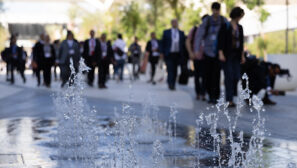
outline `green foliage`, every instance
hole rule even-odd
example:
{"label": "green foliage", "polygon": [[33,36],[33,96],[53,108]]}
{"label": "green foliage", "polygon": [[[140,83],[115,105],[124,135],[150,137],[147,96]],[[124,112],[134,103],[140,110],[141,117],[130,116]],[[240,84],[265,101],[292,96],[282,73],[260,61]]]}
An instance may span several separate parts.
{"label": "green foliage", "polygon": [[68,13],[68,15],[71,21],[74,21],[79,15],[79,10],[80,8],[75,4],[71,4],[73,5],[69,8]]}
{"label": "green foliage", "polygon": [[251,10],[258,6],[260,6],[264,5],[265,1],[263,0],[242,0],[244,4],[246,4],[247,7],[249,7],[247,8]]}
{"label": "green foliage", "polygon": [[142,26],[145,24],[142,24],[143,22],[140,12],[139,5],[134,1],[131,2],[131,3],[124,7],[124,10],[122,11],[121,24],[123,27],[128,36],[130,37],[138,35],[138,34],[140,35],[143,33],[138,29],[143,29],[146,27]]}
{"label": "green foliage", "polygon": [[191,28],[195,25],[197,25],[201,24],[202,20],[201,22],[201,10],[202,12],[201,8],[195,10],[194,8],[193,10],[193,5],[194,7],[193,3],[189,8],[186,9],[183,15],[184,20],[183,18],[182,23],[182,28],[185,32],[189,32]]}
{"label": "green foliage", "polygon": [[[265,36],[265,40],[262,39],[264,38],[258,37],[256,38],[253,43],[247,45],[248,50],[257,55],[263,58],[264,50],[266,50],[267,54],[285,54],[285,31],[277,31],[279,32],[266,33]],[[297,30],[293,31],[290,31],[289,34],[289,53],[297,53]]]}
{"label": "green foliage", "polygon": [[156,32],[158,31],[158,27],[160,23],[160,18],[163,17],[164,12],[162,12],[164,9],[164,5],[163,0],[146,0],[149,6],[149,9],[147,13],[147,20],[152,26],[154,31]]}
{"label": "green foliage", "polygon": [[173,11],[174,18],[178,19],[179,21],[181,18],[182,14],[184,11],[186,7],[185,6],[183,2],[181,1],[183,0],[165,0],[169,5]]}
{"label": "green foliage", "polygon": [[259,15],[260,13],[260,18],[259,19],[262,24],[267,20],[270,15],[270,13],[264,9],[262,8],[260,8]]}
{"label": "green foliage", "polygon": [[221,1],[224,2],[226,6],[227,13],[228,15],[231,11],[233,7],[234,8],[236,5],[236,0],[225,0]]}
{"label": "green foliage", "polygon": [[[194,25],[200,24],[201,20],[201,9],[194,9],[193,4],[188,7],[185,0],[116,0],[108,11],[105,12],[99,11],[95,13],[90,13],[87,11],[81,12],[82,9],[78,9],[76,4],[72,6],[69,11],[70,18],[74,20],[78,17],[82,19],[82,23],[80,25],[76,25],[79,29],[79,37],[86,38],[89,36],[89,30],[94,29],[98,32],[97,37],[103,32],[107,33],[109,39],[115,39],[117,33],[123,33],[125,40],[132,41],[134,36],[138,36],[141,42],[149,39],[152,31],[156,32],[158,38],[161,38],[163,30],[170,27],[170,21],[172,18],[176,18],[180,20],[180,28],[187,33]],[[270,14],[262,8],[265,0],[219,0],[226,5],[227,12],[229,13],[234,6],[244,3],[250,9],[259,13],[259,18],[262,23],[266,21]],[[256,49],[263,48],[263,43],[260,41],[254,44]],[[204,1],[206,0],[198,0],[204,5],[203,8],[210,9],[209,4]],[[269,45],[267,45],[267,49],[269,49]]]}

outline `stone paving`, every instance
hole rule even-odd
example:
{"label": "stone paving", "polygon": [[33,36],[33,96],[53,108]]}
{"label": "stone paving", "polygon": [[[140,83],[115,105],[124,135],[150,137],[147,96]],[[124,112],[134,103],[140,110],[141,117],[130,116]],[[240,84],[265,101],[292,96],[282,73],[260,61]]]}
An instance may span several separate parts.
{"label": "stone paving", "polygon": [[[95,107],[101,116],[113,116],[115,108],[120,109],[123,103],[129,103],[135,106],[141,116],[141,107],[148,99],[152,99],[155,104],[159,106],[160,110],[159,115],[160,120],[168,121],[170,108],[175,102],[178,109],[177,120],[178,124],[189,126],[194,126],[197,115],[202,112],[209,113],[215,108],[204,102],[195,100],[195,95],[193,87],[193,81],[191,80],[189,86],[178,86],[177,91],[173,92],[169,91],[164,81],[154,86],[146,83],[144,77],[141,80],[133,82],[127,80],[121,83],[111,80],[108,84],[109,89],[105,90],[100,90],[95,87],[91,88],[87,88],[85,94],[90,105]],[[31,74],[27,74],[28,81],[25,85],[18,78],[15,85],[11,85],[5,82],[5,76],[0,74],[0,133],[5,129],[9,129],[9,125],[5,124],[5,120],[10,119],[25,119],[29,118],[46,119],[55,119],[55,113],[53,109],[52,95],[56,92],[61,91],[59,82],[54,82],[51,89],[43,87],[36,88],[36,81]],[[267,138],[272,145],[268,150],[272,153],[269,157],[273,160],[275,159],[283,161],[284,163],[293,162],[297,162],[297,108],[297,92],[289,92],[285,97],[273,97],[273,100],[277,101],[279,105],[273,106],[266,106],[264,116],[266,119],[266,131],[270,134]],[[255,113],[250,113],[248,109],[244,109],[241,117],[239,121],[238,129],[249,133],[251,130],[251,124]],[[0,168],[2,168],[1,160],[10,160],[6,158],[19,159],[19,155],[13,156],[6,156],[1,149],[5,143],[1,143],[8,140],[2,135],[0,140]],[[220,128],[225,128],[226,124],[223,120],[219,125]],[[26,139],[20,139],[16,143],[23,144],[22,140],[26,141]],[[283,167],[276,163],[277,167]],[[3,167],[9,168],[7,165]]]}

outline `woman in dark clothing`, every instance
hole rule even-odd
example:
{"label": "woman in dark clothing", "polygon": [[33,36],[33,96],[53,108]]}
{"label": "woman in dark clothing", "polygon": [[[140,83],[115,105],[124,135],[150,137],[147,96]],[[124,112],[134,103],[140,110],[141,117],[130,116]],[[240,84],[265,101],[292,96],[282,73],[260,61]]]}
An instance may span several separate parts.
{"label": "woman in dark clothing", "polygon": [[160,55],[160,41],[156,39],[156,36],[154,32],[152,32],[151,35],[151,40],[147,42],[146,49],[146,54],[148,55],[149,61],[151,65],[151,79],[148,81],[155,85],[157,83],[154,80],[154,78],[156,70],[156,66],[158,63]]}
{"label": "woman in dark clothing", "polygon": [[244,63],[245,61],[244,53],[243,49],[244,45],[244,40],[243,29],[239,22],[244,16],[244,11],[241,7],[236,7],[232,9],[230,15],[231,21],[221,28],[219,34],[218,46],[219,52],[219,58],[222,63],[222,67],[224,71],[225,79],[226,101],[229,102],[229,107],[236,107],[233,101],[233,97],[236,95],[237,85],[240,78],[240,63]]}

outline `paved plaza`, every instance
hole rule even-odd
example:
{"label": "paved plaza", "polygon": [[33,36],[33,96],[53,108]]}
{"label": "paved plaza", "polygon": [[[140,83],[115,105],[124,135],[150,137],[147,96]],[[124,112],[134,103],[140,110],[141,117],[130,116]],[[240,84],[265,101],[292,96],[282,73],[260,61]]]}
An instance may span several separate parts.
{"label": "paved plaza", "polygon": [[[60,82],[53,82],[52,87],[49,89],[42,86],[36,88],[36,81],[31,74],[27,74],[27,83],[23,84],[21,80],[17,78],[15,86],[5,82],[5,75],[0,75],[0,143],[0,168],[5,167],[1,166],[1,162],[11,156],[3,155],[9,153],[22,154],[22,160],[33,165],[39,165],[46,167],[46,163],[42,163],[39,159],[33,161],[27,158],[32,159],[42,157],[42,151],[38,151],[38,148],[30,148],[33,143],[28,136],[36,136],[33,138],[38,138],[32,130],[28,132],[28,128],[34,123],[39,120],[48,120],[55,121],[55,114],[53,102],[53,97],[57,92],[61,92]],[[167,121],[170,114],[170,107],[175,103],[178,110],[177,119],[177,123],[184,126],[191,127],[195,126],[195,121],[200,113],[207,114],[217,109],[204,102],[196,100],[193,86],[193,82],[191,79],[189,86],[178,86],[176,91],[173,92],[168,90],[166,84],[163,82],[152,85],[148,84],[143,77],[140,80],[132,82],[129,79],[119,83],[113,80],[108,81],[108,89],[104,90],[100,90],[96,87],[86,89],[84,93],[88,100],[88,104],[98,110],[100,116],[113,117],[115,110],[121,110],[122,104],[129,104],[136,108],[137,115],[142,116],[141,110],[143,105],[150,102],[158,106],[159,110],[158,116],[161,121]],[[291,162],[297,162],[297,103],[297,91],[293,92],[288,92],[286,96],[273,97],[272,99],[279,103],[275,106],[265,106],[265,111],[263,114],[266,119],[266,127],[269,156],[272,162],[278,162],[269,167],[280,167]],[[243,108],[242,114],[238,122],[238,131],[242,130],[246,133],[251,133],[252,121],[256,114],[250,112],[248,108]],[[218,123],[220,128],[226,128],[227,123],[223,121]],[[19,124],[15,125],[11,121],[22,120]],[[234,117],[235,111],[231,110],[230,114]],[[19,159],[20,156],[14,156],[12,160]],[[28,153],[33,153],[31,157]],[[16,132],[12,131],[16,128]]]}

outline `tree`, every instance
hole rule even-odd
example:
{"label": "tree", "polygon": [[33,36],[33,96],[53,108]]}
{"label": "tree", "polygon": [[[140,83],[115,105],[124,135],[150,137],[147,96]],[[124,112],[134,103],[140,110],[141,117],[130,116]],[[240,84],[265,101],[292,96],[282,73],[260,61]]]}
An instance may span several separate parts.
{"label": "tree", "polygon": [[242,0],[243,2],[248,8],[249,9],[251,10],[258,6],[263,6],[264,4],[264,0]]}
{"label": "tree", "polygon": [[185,6],[183,2],[180,1],[182,0],[165,0],[170,6],[173,11],[174,17],[178,20],[182,19],[181,18],[181,16],[185,9]]}
{"label": "tree", "polygon": [[236,0],[224,0],[224,2],[226,6],[226,12],[228,15],[231,11],[236,5]]}
{"label": "tree", "polygon": [[150,7],[150,11],[148,12],[148,16],[147,18],[150,23],[152,23],[153,27],[153,30],[156,32],[158,28],[158,24],[160,16],[162,16],[163,12],[162,11],[163,7],[164,3],[163,5],[163,0],[147,0],[148,3]]}
{"label": "tree", "polygon": [[195,25],[201,24],[202,20],[201,22],[201,10],[202,12],[201,8],[195,9],[194,8],[194,4],[191,4],[190,7],[189,7],[184,11],[183,18],[186,18],[182,20],[182,29],[186,32],[187,32]]}
{"label": "tree", "polygon": [[142,18],[140,12],[139,5],[134,1],[131,2],[131,3],[124,7],[123,11],[122,12],[123,14],[121,20],[121,24],[125,30],[125,31],[129,37],[138,35],[136,33],[143,34],[142,32],[137,29],[140,28],[144,28],[142,22],[143,24]]}

